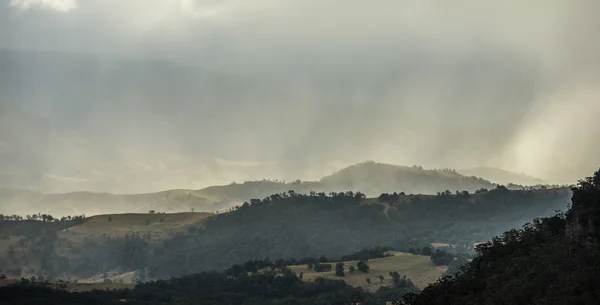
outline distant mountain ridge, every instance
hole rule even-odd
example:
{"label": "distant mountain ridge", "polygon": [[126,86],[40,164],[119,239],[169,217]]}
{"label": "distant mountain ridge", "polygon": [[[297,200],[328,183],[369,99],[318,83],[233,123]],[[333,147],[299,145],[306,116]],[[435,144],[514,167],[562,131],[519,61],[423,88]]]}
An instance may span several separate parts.
{"label": "distant mountain ridge", "polygon": [[467,176],[474,176],[483,178],[492,182],[505,185],[510,183],[522,185],[540,185],[545,184],[544,180],[523,173],[519,173],[513,172],[499,168],[489,167],[475,167],[477,168],[458,170],[459,174],[460,173]]}
{"label": "distant mountain ridge", "polygon": [[435,194],[442,191],[449,190],[454,192],[456,190],[473,192],[478,189],[495,187],[495,184],[482,178],[465,176],[460,174],[453,170],[448,169],[440,170],[434,169],[430,170],[417,166],[409,167],[368,161],[347,167],[321,179],[320,183],[331,188],[339,190],[360,190],[371,195],[375,195],[386,192],[403,192],[417,194]]}
{"label": "distant mountain ridge", "polygon": [[56,215],[79,214],[93,215],[109,213],[125,213],[133,211],[145,212],[152,210],[163,212],[184,212],[189,210],[212,212],[223,210],[251,199],[261,199],[276,193],[286,192],[292,190],[298,193],[321,192],[360,191],[373,198],[383,193],[403,192],[409,194],[435,194],[448,190],[452,192],[465,190],[471,192],[484,188],[489,189],[494,188],[496,184],[481,178],[462,175],[453,170],[430,170],[417,166],[409,167],[368,161],[347,167],[315,181],[302,181],[298,180],[290,182],[263,180],[250,181],[225,185],[207,187],[199,190],[177,189],[151,193],[135,194],[119,194],[84,192],[77,192],[50,194],[11,188],[0,188],[0,214],[25,214],[42,212]]}

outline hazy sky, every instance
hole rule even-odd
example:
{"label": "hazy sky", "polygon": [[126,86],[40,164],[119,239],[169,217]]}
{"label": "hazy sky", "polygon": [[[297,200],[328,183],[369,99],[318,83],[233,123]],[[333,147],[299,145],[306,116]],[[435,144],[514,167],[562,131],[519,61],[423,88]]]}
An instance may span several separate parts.
{"label": "hazy sky", "polygon": [[196,187],[251,178],[315,178],[341,165],[368,160],[407,165],[460,168],[487,165],[527,173],[553,182],[568,183],[592,173],[600,164],[600,123],[595,122],[600,110],[600,26],[598,0],[531,0],[527,1],[427,0],[334,1],[330,0],[4,0],[0,14],[0,88],[0,158],[0,177],[12,181],[44,177],[66,183],[44,187],[59,190],[78,188],[112,191],[143,191],[177,187]]}

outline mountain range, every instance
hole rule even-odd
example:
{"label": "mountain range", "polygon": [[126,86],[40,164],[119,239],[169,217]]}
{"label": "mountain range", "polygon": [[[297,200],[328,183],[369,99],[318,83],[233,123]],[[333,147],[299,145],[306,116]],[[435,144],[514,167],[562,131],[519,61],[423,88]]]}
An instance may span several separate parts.
{"label": "mountain range", "polygon": [[494,188],[497,184],[483,178],[463,175],[453,170],[430,170],[415,166],[411,167],[379,163],[369,161],[347,167],[315,181],[302,181],[298,180],[289,182],[268,180],[257,180],[213,186],[200,189],[174,189],[158,192],[134,194],[119,194],[87,192],[48,193],[8,187],[0,188],[0,214],[16,214],[45,213],[55,215],[74,215],[79,214],[94,215],[106,213],[146,212],[152,210],[159,212],[180,212],[192,210],[210,212],[222,211],[254,198],[261,199],[276,193],[280,193],[292,190],[298,193],[323,192],[360,191],[369,196],[378,196],[382,193],[433,194],[446,191],[467,191],[471,192],[484,188],[489,189]]}

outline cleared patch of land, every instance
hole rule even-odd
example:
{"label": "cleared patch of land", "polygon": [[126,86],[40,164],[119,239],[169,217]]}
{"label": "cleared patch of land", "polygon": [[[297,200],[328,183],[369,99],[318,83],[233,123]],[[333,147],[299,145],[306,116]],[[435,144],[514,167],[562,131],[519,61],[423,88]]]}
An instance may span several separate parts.
{"label": "cleared patch of land", "polygon": [[[345,276],[341,277],[335,276],[335,263],[332,263],[332,271],[326,272],[318,272],[308,269],[307,265],[298,265],[289,267],[298,275],[303,272],[303,281],[315,280],[318,277],[322,277],[334,279],[341,279],[350,285],[357,287],[361,287],[367,290],[374,292],[382,286],[391,286],[393,282],[388,272],[397,271],[401,277],[405,276],[413,282],[418,288],[423,289],[429,284],[434,282],[444,273],[431,262],[429,257],[400,252],[390,251],[393,256],[377,259],[372,259],[367,262],[370,268],[368,273],[364,273],[357,271],[350,273],[348,267],[357,265],[358,261],[347,261],[344,268]],[[380,282],[379,275],[384,275],[384,281]],[[371,284],[367,285],[366,278],[370,278]]]}
{"label": "cleared patch of land", "polygon": [[86,238],[99,238],[107,236],[112,237],[123,237],[128,234],[135,233],[148,233],[152,240],[161,240],[169,237],[178,232],[183,232],[194,226],[201,227],[203,221],[212,215],[211,213],[188,213],[158,214],[121,214],[99,215],[88,218],[81,224],[71,227],[60,232],[59,237],[67,239],[76,242],[81,241]]}

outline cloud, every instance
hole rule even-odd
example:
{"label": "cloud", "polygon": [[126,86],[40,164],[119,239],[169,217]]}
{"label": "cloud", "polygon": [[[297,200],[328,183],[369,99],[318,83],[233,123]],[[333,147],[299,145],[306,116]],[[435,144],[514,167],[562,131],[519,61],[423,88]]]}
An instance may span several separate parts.
{"label": "cloud", "polygon": [[226,1],[220,0],[181,0],[180,3],[181,10],[185,13],[187,13],[197,18],[212,18],[221,16],[227,12],[232,9],[231,3]]}
{"label": "cloud", "polygon": [[[600,38],[596,32],[600,25],[600,2],[593,0],[522,1],[440,0],[380,0],[376,1],[292,0],[89,0],[77,2],[69,14],[13,14],[0,7],[0,45],[10,49],[60,52],[52,56],[48,53],[7,55],[0,64],[0,98],[24,104],[65,128],[54,135],[95,140],[91,142],[44,141],[44,150],[57,152],[32,158],[41,172],[59,171],[57,177],[77,177],[86,173],[85,165],[113,162],[116,176],[138,171],[128,167],[137,154],[144,156],[144,164],[159,164],[173,153],[178,161],[158,170],[161,181],[205,181],[218,175],[207,170],[204,176],[195,173],[181,178],[177,171],[197,166],[192,160],[199,155],[234,160],[287,163],[276,170],[257,173],[271,177],[292,179],[317,176],[316,172],[327,164],[345,164],[367,160],[432,167],[498,166],[539,176],[550,181],[570,182],[590,173],[599,162],[600,132],[592,117],[600,99]],[[11,7],[42,7],[51,1],[11,1]],[[33,155],[39,139],[18,142]],[[62,151],[71,153],[72,161],[59,158]],[[219,179],[230,183],[226,173],[219,173]],[[136,180],[123,178],[133,186]]]}
{"label": "cloud", "polygon": [[11,0],[9,6],[13,8],[24,10],[35,9],[35,8],[46,9],[52,10],[60,12],[68,12],[73,10],[77,8],[77,0]]}

